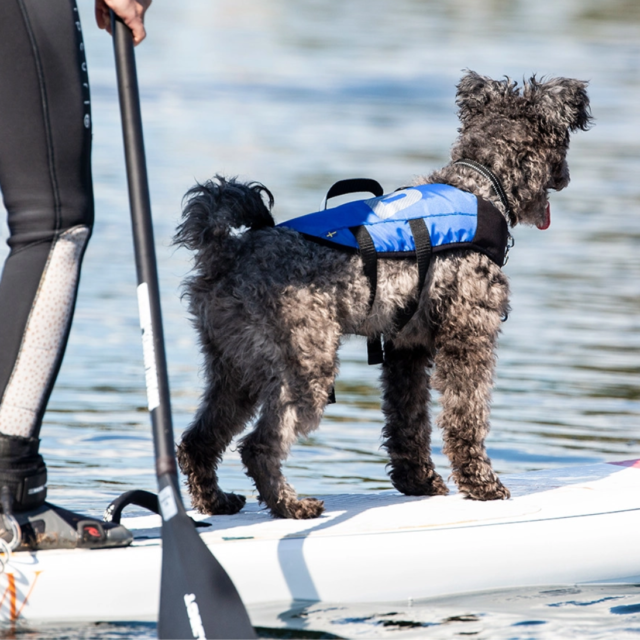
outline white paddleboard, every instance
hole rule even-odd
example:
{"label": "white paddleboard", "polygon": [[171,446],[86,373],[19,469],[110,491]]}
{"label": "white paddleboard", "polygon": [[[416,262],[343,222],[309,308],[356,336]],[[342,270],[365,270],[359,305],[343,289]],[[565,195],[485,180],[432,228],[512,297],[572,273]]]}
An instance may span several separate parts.
{"label": "white paddleboard", "polygon": [[[231,577],[249,609],[280,602],[284,611],[295,600],[338,602],[386,602],[414,600],[485,590],[614,581],[640,584],[640,460],[526,473],[502,477],[513,496],[507,501],[475,502],[456,494],[444,497],[414,498],[391,493],[325,496],[326,513],[319,519],[298,521],[274,519],[256,503],[249,503],[237,516],[195,517],[212,525],[201,530],[202,537]],[[22,619],[44,621],[141,621],[157,619],[161,563],[160,516],[122,519],[137,537],[129,548],[102,550],[70,550],[14,553],[0,578],[0,619],[7,621]]]}

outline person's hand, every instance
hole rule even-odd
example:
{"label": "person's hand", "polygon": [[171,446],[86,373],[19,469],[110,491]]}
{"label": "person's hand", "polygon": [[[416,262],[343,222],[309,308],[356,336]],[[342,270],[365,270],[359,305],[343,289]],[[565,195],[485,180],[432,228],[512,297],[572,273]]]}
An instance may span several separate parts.
{"label": "person's hand", "polygon": [[118,16],[119,16],[132,32],[134,45],[138,44],[145,38],[146,34],[144,26],[144,14],[153,0],[96,0],[95,5],[95,11],[96,21],[99,28],[105,29],[111,34],[111,29],[110,8]]}

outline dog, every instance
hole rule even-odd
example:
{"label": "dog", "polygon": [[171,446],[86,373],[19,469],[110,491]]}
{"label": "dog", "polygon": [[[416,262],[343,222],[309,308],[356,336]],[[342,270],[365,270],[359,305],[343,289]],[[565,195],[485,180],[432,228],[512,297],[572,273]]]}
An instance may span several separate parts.
{"label": "dog", "polygon": [[[494,471],[483,444],[488,433],[497,337],[509,309],[509,286],[500,264],[483,252],[464,246],[433,253],[424,274],[415,260],[378,258],[376,288],[367,274],[362,251],[346,251],[312,239],[289,226],[276,226],[272,217],[273,197],[264,185],[217,177],[190,190],[174,242],[194,252],[194,272],[185,282],[185,291],[204,357],[205,391],[194,421],[184,433],[177,452],[194,507],[205,514],[234,514],[244,506],[245,497],[220,490],[216,470],[230,442],[257,416],[253,430],[239,441],[240,456],[259,493],[259,499],[277,518],[315,518],[323,512],[323,502],[311,497],[299,499],[280,468],[294,441],[318,428],[338,370],[338,349],[343,335],[358,334],[374,341],[382,334],[385,340],[382,373],[383,444],[389,455],[390,478],[397,491],[410,496],[445,495],[449,490],[431,460],[429,404],[431,386],[442,394],[438,422],[455,483],[466,497],[477,500],[507,499],[510,495]],[[415,185],[447,185],[487,203],[503,217],[505,228],[525,224],[547,229],[550,222],[548,191],[565,189],[570,179],[566,158],[570,132],[588,129],[592,120],[585,82],[563,78],[525,80],[521,86],[511,79],[495,80],[467,70],[456,88],[461,127],[448,165],[420,180]],[[405,309],[411,309],[409,321],[398,322]]]}

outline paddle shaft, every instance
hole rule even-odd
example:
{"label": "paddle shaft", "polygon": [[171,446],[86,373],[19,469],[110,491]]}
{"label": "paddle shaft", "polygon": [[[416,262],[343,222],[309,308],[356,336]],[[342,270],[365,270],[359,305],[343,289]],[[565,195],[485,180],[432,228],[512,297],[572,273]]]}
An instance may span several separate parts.
{"label": "paddle shaft", "polygon": [[167,369],[162,326],[158,280],[142,129],[142,123],[132,35],[129,29],[111,12],[123,132],[138,283],[138,298],[143,341],[147,394],[153,430],[159,503],[162,516],[162,564],[158,634],[159,638],[256,638],[255,633],[244,605],[230,578],[202,540],[186,512],[180,496],[175,456]]}
{"label": "paddle shaft", "polygon": [[169,387],[160,302],[160,298],[143,135],[138,85],[131,32],[122,21],[112,19],[113,32],[124,143],[138,285],[138,296],[142,327],[148,402],[151,416],[158,479],[167,474],[179,498],[177,470],[175,458]]}

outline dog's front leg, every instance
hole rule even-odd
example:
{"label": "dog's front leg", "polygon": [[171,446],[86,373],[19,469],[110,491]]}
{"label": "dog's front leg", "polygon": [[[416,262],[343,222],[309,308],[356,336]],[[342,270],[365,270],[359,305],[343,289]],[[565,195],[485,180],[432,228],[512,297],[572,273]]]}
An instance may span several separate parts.
{"label": "dog's front leg", "polygon": [[420,347],[401,349],[396,349],[391,342],[385,342],[385,361],[382,367],[383,400],[382,409],[387,421],[382,434],[385,438],[383,445],[389,453],[391,466],[390,477],[395,488],[406,495],[445,495],[449,490],[440,475],[436,473],[431,457],[430,441],[431,431],[428,406],[430,395],[428,368],[431,364],[431,359],[426,349]]}
{"label": "dog's front leg", "polygon": [[443,429],[444,451],[451,461],[453,477],[461,491],[471,498],[479,500],[507,499],[510,495],[508,489],[504,487],[493,470],[485,449],[484,441],[489,431],[490,404],[495,362],[494,350],[501,323],[501,309],[506,307],[506,285],[502,291],[488,290],[487,283],[472,282],[473,275],[469,274],[465,295],[453,295],[442,318],[436,340],[434,387],[441,392],[441,412],[438,418],[439,426]]}

